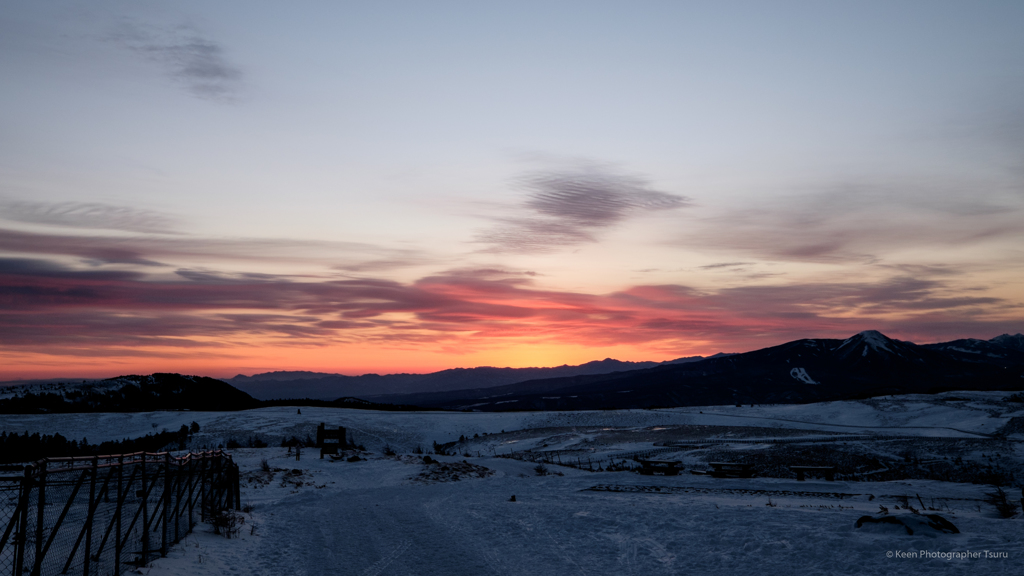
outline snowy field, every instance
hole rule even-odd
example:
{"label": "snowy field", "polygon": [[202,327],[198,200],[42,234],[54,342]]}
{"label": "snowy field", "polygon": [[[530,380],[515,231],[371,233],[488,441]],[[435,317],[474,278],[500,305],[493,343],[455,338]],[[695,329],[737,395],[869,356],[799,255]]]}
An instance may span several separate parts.
{"label": "snowy field", "polygon": [[[984,487],[926,482],[882,483],[720,479],[690,476],[648,477],[627,473],[592,473],[565,468],[563,476],[536,476],[530,464],[506,459],[466,459],[496,471],[493,477],[427,484],[413,480],[423,465],[386,458],[352,463],[313,459],[296,462],[277,447],[268,460],[276,470],[265,487],[244,486],[242,499],[253,506],[239,539],[227,540],[204,528],[177,546],[168,558],[155,561],[149,575],[294,574],[422,574],[552,574],[960,574],[972,571],[994,574],[1021,574],[1024,533],[1021,521],[996,518],[980,500]],[[857,517],[877,512],[880,501],[892,509],[902,493],[923,499],[946,498],[952,512],[941,512],[959,528],[960,534],[921,533],[909,536],[901,529],[854,528]],[[1008,557],[959,560],[888,558],[886,552],[986,552]],[[656,486],[666,493],[590,491],[591,487],[610,484],[622,487]],[[267,451],[244,449],[236,457],[251,471]]]}
{"label": "snowy field", "polygon": [[299,415],[293,407],[280,407],[237,412],[164,412],[33,415],[0,414],[0,429],[7,432],[58,433],[72,440],[87,437],[91,443],[135,437],[163,430],[177,430],[182,424],[199,423],[202,430],[194,442],[212,446],[257,434],[275,446],[283,436],[314,434],[318,422],[349,427],[370,450],[379,450],[385,442],[402,451],[456,440],[459,436],[525,429],[606,426],[638,428],[677,425],[749,426],[837,433],[881,433],[944,437],[977,437],[997,431],[1013,417],[1024,417],[1024,403],[1005,403],[1006,392],[953,392],[936,395],[913,395],[865,400],[796,405],[691,407],[654,410],[483,413],[463,412],[379,412],[349,409],[304,407]]}
{"label": "snowy field", "polygon": [[[985,392],[801,405],[555,413],[392,413],[316,408],[273,408],[231,413],[167,412],[137,414],[1,415],[4,431],[55,433],[92,442],[138,436],[198,421],[202,429],[192,441],[196,448],[259,437],[271,447],[232,450],[242,470],[242,501],[248,509],[238,537],[228,540],[204,525],[140,573],[158,575],[288,574],[419,575],[484,574],[899,574],[1024,573],[1024,520],[1000,518],[984,498],[992,487],[930,480],[805,482],[784,478],[722,479],[686,474],[670,477],[549,466],[547,475],[538,475],[534,463],[492,456],[523,449],[587,451],[594,459],[653,447],[652,437],[679,429],[742,442],[762,437],[818,437],[840,433],[920,436],[922,441],[982,442],[1024,411],[1021,404],[1005,402],[1006,393]],[[299,461],[279,444],[282,438],[314,434],[319,422],[345,426],[366,449],[359,461],[320,460],[314,450],[304,450]],[[918,526],[912,536],[898,525],[855,525],[860,516],[877,514],[884,505],[891,515],[915,520],[906,503],[919,510],[930,507],[957,526],[959,535]],[[459,439],[459,456],[430,456],[441,463],[425,463],[413,450]],[[1010,435],[999,458],[1020,464],[1024,459],[1020,435]],[[399,454],[384,456],[385,445]]]}

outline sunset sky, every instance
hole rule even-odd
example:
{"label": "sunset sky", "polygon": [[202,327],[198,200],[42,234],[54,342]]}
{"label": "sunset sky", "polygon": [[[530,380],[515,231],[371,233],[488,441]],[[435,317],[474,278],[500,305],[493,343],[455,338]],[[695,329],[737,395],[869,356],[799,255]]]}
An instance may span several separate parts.
{"label": "sunset sky", "polygon": [[868,328],[920,343],[1024,331],[1024,1],[688,2],[14,2],[0,3],[0,380],[174,372],[224,377],[275,370],[363,373],[423,372],[462,366],[552,366],[600,359],[653,360],[751,350],[805,337],[845,337]]}

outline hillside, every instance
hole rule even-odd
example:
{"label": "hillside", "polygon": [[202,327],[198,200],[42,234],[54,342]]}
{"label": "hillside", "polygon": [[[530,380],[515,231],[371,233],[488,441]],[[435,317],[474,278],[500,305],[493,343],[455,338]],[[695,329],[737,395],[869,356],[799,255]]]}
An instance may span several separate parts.
{"label": "hillside", "polygon": [[185,376],[178,374],[157,373],[149,376],[132,375],[97,381],[84,381],[80,383],[69,383],[62,386],[50,384],[43,386],[18,386],[6,388],[0,402],[0,413],[13,414],[92,412],[138,412],[158,410],[185,410],[208,411],[241,410],[256,407],[259,403],[249,395],[219,380],[198,376]]}

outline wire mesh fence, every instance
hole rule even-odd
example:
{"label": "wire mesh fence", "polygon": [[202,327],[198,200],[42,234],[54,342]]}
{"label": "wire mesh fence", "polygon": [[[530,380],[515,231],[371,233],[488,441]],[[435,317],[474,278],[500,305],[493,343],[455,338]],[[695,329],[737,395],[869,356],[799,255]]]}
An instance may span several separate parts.
{"label": "wire mesh fence", "polygon": [[19,535],[13,530],[16,526],[16,519],[21,488],[20,482],[6,482],[0,481],[0,531],[0,574],[10,574],[15,573],[15,547],[6,544]]}
{"label": "wire mesh fence", "polygon": [[199,520],[209,519],[227,509],[238,508],[239,484],[238,468],[227,453],[218,450],[174,457],[167,453],[139,453],[107,456],[43,459],[25,468],[23,476],[0,476],[0,576],[42,576],[54,574],[115,575],[144,565],[157,556],[166,555],[168,547],[186,535]]}

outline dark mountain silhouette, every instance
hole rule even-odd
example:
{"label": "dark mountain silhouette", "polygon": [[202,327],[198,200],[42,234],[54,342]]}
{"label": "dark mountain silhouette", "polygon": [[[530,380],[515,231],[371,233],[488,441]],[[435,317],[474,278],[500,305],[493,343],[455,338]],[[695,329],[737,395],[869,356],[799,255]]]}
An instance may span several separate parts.
{"label": "dark mountain silhouette", "polygon": [[[334,399],[343,396],[372,398],[384,395],[439,392],[472,388],[485,388],[544,378],[553,378],[592,374],[599,374],[659,366],[658,362],[628,362],[606,359],[575,366],[564,365],[550,368],[499,368],[493,367],[457,368],[426,374],[395,374],[385,375],[369,374],[354,376],[308,372],[273,372],[248,376],[239,375],[225,381],[260,400],[295,398]],[[698,356],[673,360],[666,363],[682,363],[703,360]]]}
{"label": "dark mountain silhouette", "polygon": [[[263,402],[224,382],[207,377],[158,374],[56,384],[48,382],[0,389],[0,413],[122,412],[164,410],[240,410],[265,406],[315,405],[386,410],[447,409],[492,411],[597,409],[736,404],[799,403],[913,393],[932,393],[955,390],[1024,390],[1024,335],[1004,335],[988,340],[968,339],[923,345],[891,339],[876,331],[865,331],[846,339],[806,339],[741,354],[720,354],[707,358],[685,358],[660,364],[624,362],[608,359],[575,366],[518,369],[489,367],[447,370],[430,374],[367,375],[354,377],[303,372],[279,372],[230,379],[244,387],[291,398]],[[323,393],[333,393],[331,401],[302,391],[300,384]],[[421,390],[403,394],[380,394],[382,390]],[[371,393],[351,393],[354,387]]]}
{"label": "dark mountain silhouette", "polygon": [[1024,334],[1018,333],[1014,335],[1004,334],[991,339],[989,342],[993,344],[1001,346],[1005,348],[1021,352],[1024,352]]}
{"label": "dark mountain silhouette", "polygon": [[232,378],[224,380],[237,386],[238,384],[248,382],[270,382],[320,379],[325,377],[344,376],[336,373],[325,373],[306,371],[275,371],[248,376],[239,374]]}
{"label": "dark mountain silhouette", "polygon": [[68,384],[58,389],[48,386],[44,388],[28,386],[21,389],[8,389],[6,398],[0,399],[0,413],[59,413],[82,412],[137,412],[163,410],[229,411],[257,407],[260,403],[249,395],[222,381],[206,377],[175,374],[158,373],[148,376],[132,375],[97,381]]}
{"label": "dark mountain silhouette", "polygon": [[489,388],[437,393],[393,396],[386,400],[428,407],[483,411],[592,409],[737,404],[798,403],[914,393],[933,393],[950,390],[1024,390],[1024,365],[1010,348],[988,341],[995,353],[1003,351],[1004,362],[979,361],[972,352],[967,360],[952,342],[925,346],[891,339],[876,331],[865,331],[845,340],[829,339],[804,339],[761,350],[692,362],[607,374],[536,380]]}
{"label": "dark mountain silhouette", "polygon": [[1006,366],[1024,363],[1024,335],[1018,334],[1012,336],[1005,334],[987,341],[975,339],[961,339],[943,343],[925,345],[922,347],[934,350],[940,350],[949,355],[968,362],[975,362]]}

